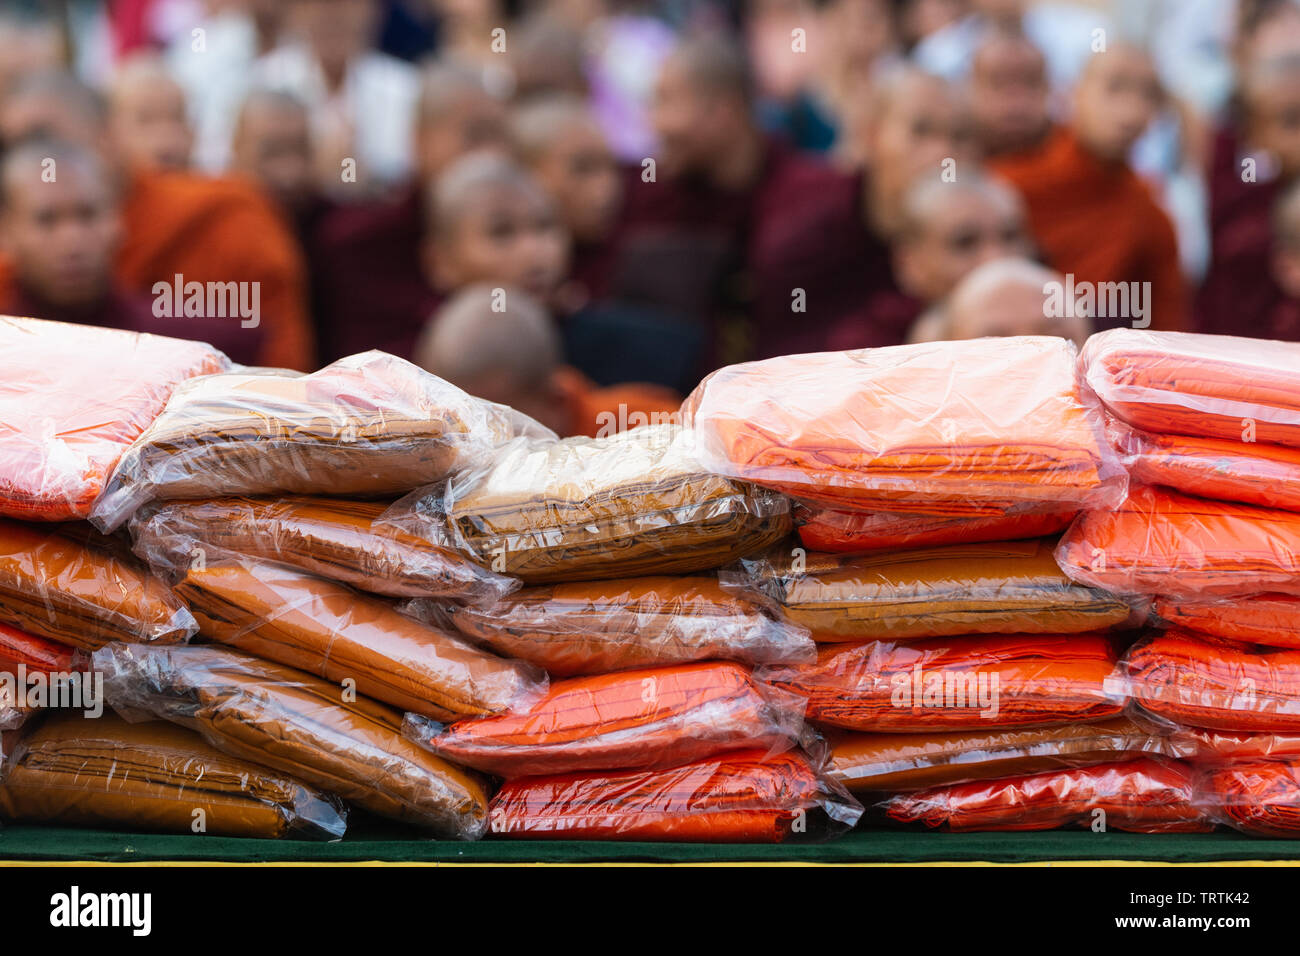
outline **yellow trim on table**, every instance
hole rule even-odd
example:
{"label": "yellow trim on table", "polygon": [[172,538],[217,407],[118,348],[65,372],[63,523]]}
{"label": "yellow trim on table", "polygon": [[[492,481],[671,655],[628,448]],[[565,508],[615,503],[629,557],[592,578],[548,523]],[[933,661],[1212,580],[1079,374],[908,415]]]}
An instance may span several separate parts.
{"label": "yellow trim on table", "polygon": [[7,867],[485,867],[795,867],[1026,867],[1300,867],[1300,859],[1294,860],[1225,860],[1193,862],[1136,861],[1132,860],[1042,861],[1010,863],[972,861],[950,862],[861,862],[765,861],[646,863],[625,861],[595,862],[508,862],[375,861],[247,862],[225,861],[130,861],[126,862],[80,861],[0,860],[0,868]]}

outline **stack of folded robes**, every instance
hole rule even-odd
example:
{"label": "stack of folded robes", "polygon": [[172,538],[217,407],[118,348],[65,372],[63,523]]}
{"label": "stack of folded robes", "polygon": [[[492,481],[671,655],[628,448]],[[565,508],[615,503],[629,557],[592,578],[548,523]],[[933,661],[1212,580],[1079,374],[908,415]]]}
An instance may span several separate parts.
{"label": "stack of folded robes", "polygon": [[26,691],[32,684],[32,677],[39,674],[45,678],[44,684],[48,688],[51,675],[71,675],[74,659],[74,649],[60,643],[36,636],[6,624],[0,623],[0,731],[11,730],[22,725],[37,708]]}

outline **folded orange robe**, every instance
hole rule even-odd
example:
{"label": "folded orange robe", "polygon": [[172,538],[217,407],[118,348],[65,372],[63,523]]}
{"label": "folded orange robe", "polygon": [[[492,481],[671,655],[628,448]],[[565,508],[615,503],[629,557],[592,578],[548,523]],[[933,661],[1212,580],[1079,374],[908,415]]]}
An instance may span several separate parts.
{"label": "folded orange robe", "polygon": [[1132,647],[1125,656],[1124,669],[1132,697],[1149,711],[1173,721],[1198,727],[1240,732],[1288,732],[1300,730],[1300,651],[1246,646],[1170,630],[1153,636]]}
{"label": "folded orange robe", "polygon": [[1100,408],[1083,400],[1077,384],[1074,345],[1054,337],[1010,337],[795,355],[731,366],[712,373],[683,404],[683,420],[698,429],[701,459],[714,471],[778,488],[796,496],[854,510],[907,510],[954,516],[993,515],[1030,506],[1103,506],[1120,498],[1127,477],[1104,438]]}
{"label": "folded orange robe", "polygon": [[1118,715],[1124,707],[1124,695],[1110,682],[1117,660],[1110,640],[1094,635],[1016,636],[940,639],[900,644],[873,641],[821,647],[816,664],[765,669],[757,676],[808,700],[808,720],[850,730],[928,733],[938,731],[1026,727],[1100,720]]}
{"label": "folded orange robe", "polygon": [[386,601],[360,594],[344,586],[280,564],[242,556],[216,555],[192,565],[174,590],[192,609],[203,635],[260,657],[306,671],[333,682],[355,681],[354,690],[401,709],[442,720],[499,713],[539,696],[545,688],[545,675],[532,665],[504,659],[473,646],[460,637],[396,612]]}
{"label": "folded orange robe", "polygon": [[854,793],[907,791],[962,782],[1039,773],[1050,770],[1125,760],[1145,753],[1176,757],[1189,750],[1123,716],[1093,723],[1006,731],[979,730],[925,734],[867,734],[840,732],[830,737],[831,753],[827,774]]}
{"label": "folded orange robe", "polygon": [[1242,598],[1198,601],[1156,597],[1152,610],[1157,616],[1175,627],[1236,641],[1276,647],[1300,648],[1300,597],[1280,594],[1257,594]]}
{"label": "folded orange robe", "polygon": [[1128,604],[1109,593],[1073,583],[1057,566],[1050,541],[1034,540],[960,545],[850,557],[812,555],[801,558],[797,566],[783,555],[768,571],[761,560],[748,562],[760,580],[767,579],[790,620],[810,628],[817,641],[902,640],[970,634],[1077,633],[1102,630],[1124,624],[1134,613]]}
{"label": "folded orange robe", "polygon": [[1182,492],[1202,497],[1300,511],[1300,449],[1280,445],[1242,442],[1240,438],[1220,439],[1148,433],[1113,423],[1108,432],[1135,482],[1167,486]]}
{"label": "folded orange robe", "polygon": [[786,620],[758,594],[747,594],[722,586],[716,576],[658,577],[529,587],[486,607],[449,608],[450,621],[466,636],[502,654],[538,664],[555,676],[572,676],[713,659],[733,660],[749,664],[807,661],[815,657],[815,648],[807,630]]}
{"label": "folded orange robe", "polygon": [[1300,760],[1300,732],[1264,733],[1249,733],[1188,727],[1177,727],[1170,734],[1170,738],[1180,754],[1200,765],[1215,765],[1267,759]]}
{"label": "folded orange robe", "polygon": [[1203,784],[1202,799],[1209,813],[1225,823],[1245,833],[1269,837],[1300,838],[1300,760],[1269,760],[1235,763],[1207,774]]}
{"label": "folded orange robe", "polygon": [[131,527],[137,552],[149,556],[151,563],[175,563],[175,543],[186,538],[249,556],[272,559],[369,592],[396,597],[433,597],[466,601],[490,601],[518,588],[517,580],[488,571],[451,549],[393,528],[374,524],[387,507],[385,503],[303,496],[282,498],[222,498],[205,501],[177,501],[143,511]]}
{"label": "folded orange robe", "polygon": [[1188,767],[1173,761],[1142,758],[1128,761],[935,788],[890,797],[881,806],[891,819],[959,832],[1043,830],[1069,826],[1094,826],[1134,832],[1208,832],[1214,826],[1195,805],[1196,794],[1194,776]]}
{"label": "folded orange robe", "polygon": [[1217,335],[1113,329],[1090,337],[1081,355],[1087,383],[1114,414],[1132,426],[1154,433],[1300,446],[1300,344]]}
{"label": "folded orange robe", "polygon": [[1063,537],[1055,555],[1063,571],[1078,582],[1119,593],[1160,595],[1176,599],[1247,595],[1262,592],[1300,593],[1300,513],[1190,497],[1160,488],[1141,486],[1133,489],[1127,501],[1115,510],[1085,512]]}
{"label": "folded orange robe", "polygon": [[1074,518],[1076,511],[1021,512],[983,517],[965,517],[889,512],[857,512],[805,506],[795,514],[800,538],[806,548],[817,551],[854,553],[955,544],[1016,540],[1053,535],[1065,529]]}
{"label": "folded orange robe", "polygon": [[0,623],[0,673],[15,673],[20,664],[26,667],[28,672],[52,672],[72,670],[74,653],[67,645],[33,635],[4,623]]}
{"label": "folded orange robe", "polygon": [[176,389],[163,412],[122,457],[90,515],[100,530],[114,530],[143,504],[154,499],[203,499],[228,495],[309,494],[370,497],[402,494],[481,460],[496,445],[524,430],[544,438],[552,433],[510,409],[479,400],[410,363],[386,353],[372,351],[341,359],[310,375],[276,369],[255,369],[203,377]]}
{"label": "folded orange robe", "polygon": [[346,811],[339,800],[313,790],[284,775],[219,752],[193,732],[162,721],[128,723],[110,712],[91,720],[71,712],[56,713],[22,739],[24,748],[0,786],[0,818],[18,822],[240,837],[340,839],[346,828]]}
{"label": "folded orange robe", "polygon": [[522,713],[457,722],[446,729],[407,717],[406,734],[449,760],[503,777],[621,768],[663,767],[699,759],[727,750],[759,748],[774,754],[794,747],[802,731],[802,702],[754,682],[745,668],[729,662],[680,665],[565,680],[553,684],[546,696]]}
{"label": "folded orange robe", "polygon": [[490,807],[492,833],[534,839],[570,839],[740,843],[770,843],[836,835],[853,827],[863,810],[844,790],[820,777],[806,758],[796,751],[768,757],[760,751],[740,751],[663,770],[610,772],[522,778],[505,783]]}
{"label": "folded orange robe", "polygon": [[90,547],[56,530],[0,519],[0,621],[41,637],[84,649],[93,649],[112,641],[143,641],[178,642],[187,640],[198,630],[192,614],[161,581],[143,569],[114,555],[108,548]]}
{"label": "folded orange robe", "polygon": [[226,754],[282,772],[376,814],[430,830],[437,835],[459,839],[478,839],[486,829],[488,794],[480,777],[449,763],[401,737],[402,713],[367,698],[342,694],[338,686],[297,670],[215,646],[171,647],[113,644],[94,653],[93,666],[105,674],[105,692],[111,706],[157,716],[199,732],[211,745]]}
{"label": "folded orange robe", "polygon": [[175,386],[188,378],[226,369],[229,360],[217,350],[201,343],[95,327],[0,316],[0,515],[35,520],[63,520],[86,517],[118,458],[161,412]]}

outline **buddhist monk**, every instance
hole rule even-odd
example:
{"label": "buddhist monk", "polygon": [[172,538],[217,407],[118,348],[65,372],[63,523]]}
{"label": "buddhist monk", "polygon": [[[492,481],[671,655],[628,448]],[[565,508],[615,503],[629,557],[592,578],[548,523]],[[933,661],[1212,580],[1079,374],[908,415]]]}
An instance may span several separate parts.
{"label": "buddhist monk", "polygon": [[232,140],[230,171],[247,177],[255,182],[291,216],[296,216],[314,205],[317,197],[313,175],[310,125],[306,105],[291,92],[261,88],[249,93],[240,107]]}
{"label": "buddhist monk", "polygon": [[985,158],[1017,154],[1040,145],[1048,136],[1052,127],[1049,109],[1050,86],[1044,56],[1037,46],[1018,31],[994,30],[977,47],[973,57],[968,89],[972,123],[978,147]]}
{"label": "buddhist monk", "polygon": [[115,152],[129,172],[180,171],[190,167],[194,136],[187,114],[186,97],[181,87],[174,79],[161,58],[150,54],[136,54],[120,65],[114,75],[108,93],[109,132]]}
{"label": "buddhist monk", "polygon": [[1135,46],[1113,42],[1107,51],[1095,54],[1085,67],[1075,92],[1071,125],[1056,131],[1036,150],[994,159],[989,166],[1019,190],[1027,204],[1031,231],[1050,265],[1079,283],[1087,282],[1098,289],[1098,297],[1114,283],[1126,283],[1128,309],[1099,309],[1095,317],[1099,329],[1120,326],[1173,330],[1184,329],[1188,322],[1187,291],[1178,256],[1177,242],[1171,221],[1127,161],[1128,153],[1162,106],[1162,90],[1149,54]]}

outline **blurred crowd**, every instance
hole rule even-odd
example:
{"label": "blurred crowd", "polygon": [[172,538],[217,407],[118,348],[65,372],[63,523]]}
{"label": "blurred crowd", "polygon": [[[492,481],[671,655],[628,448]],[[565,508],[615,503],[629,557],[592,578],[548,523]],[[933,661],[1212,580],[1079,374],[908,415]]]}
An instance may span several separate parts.
{"label": "blurred crowd", "polygon": [[1120,325],[1300,340],[1300,3],[1295,0],[405,0],[8,0],[0,25],[0,312],[210,340],[240,362],[306,370],[373,347],[406,357],[476,394],[519,407],[565,434],[594,433],[602,413],[649,414],[673,408],[702,375],[722,364],[784,354],[991,335],[1056,334],[1082,341],[1091,331]]}

